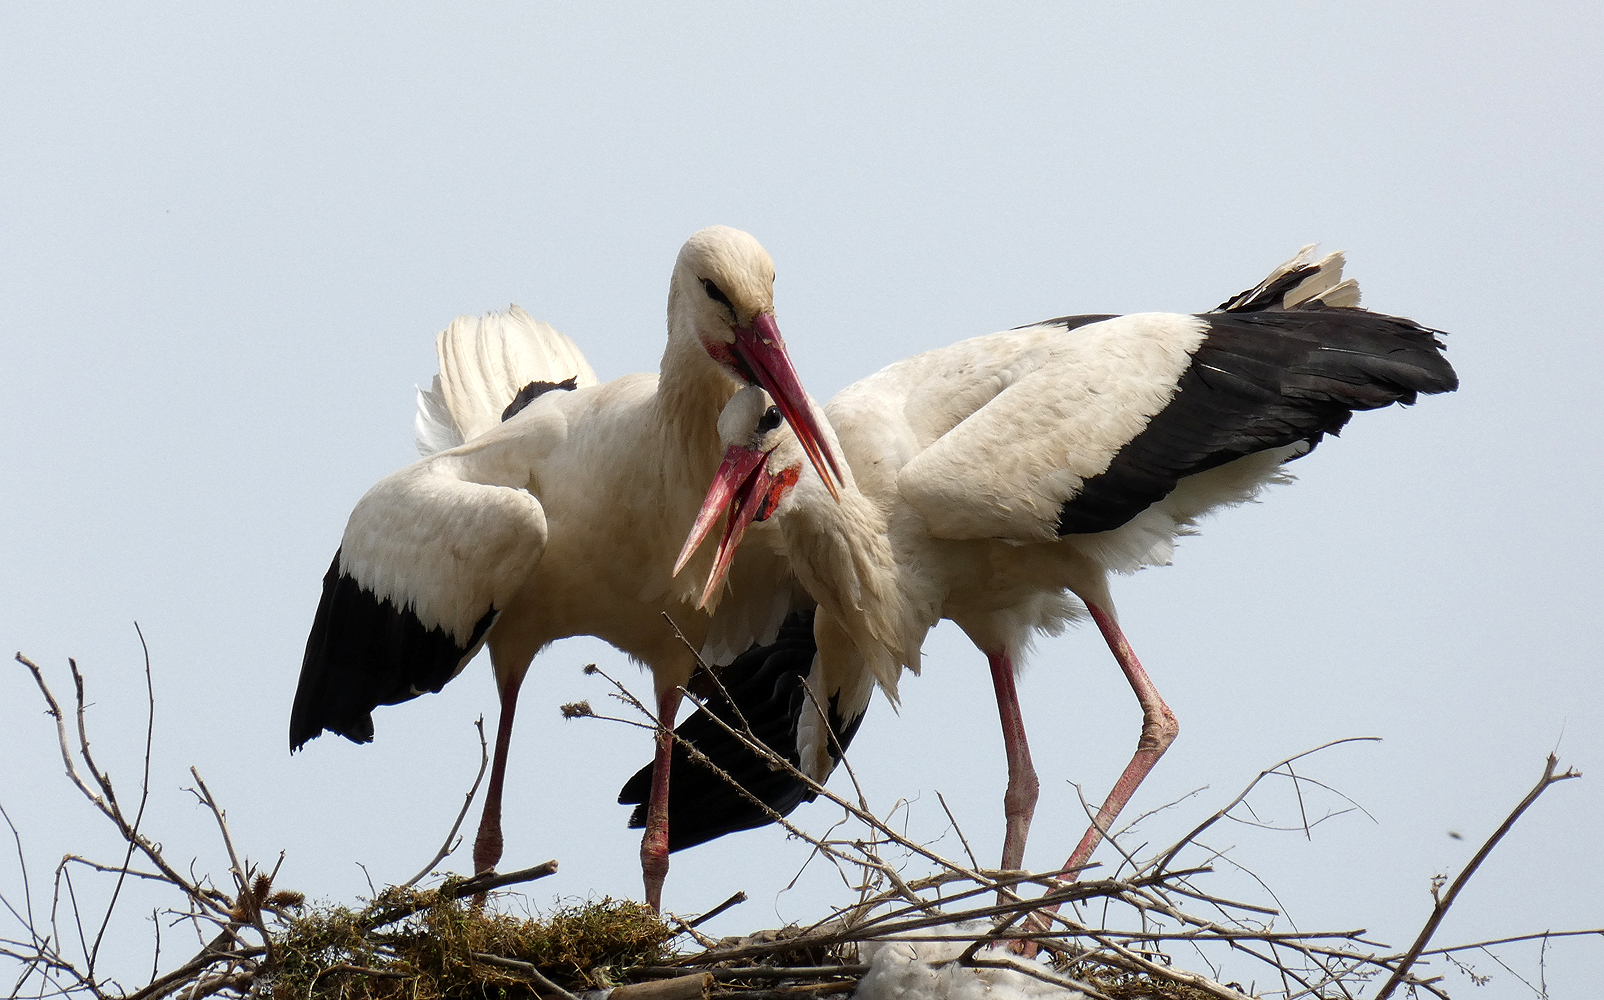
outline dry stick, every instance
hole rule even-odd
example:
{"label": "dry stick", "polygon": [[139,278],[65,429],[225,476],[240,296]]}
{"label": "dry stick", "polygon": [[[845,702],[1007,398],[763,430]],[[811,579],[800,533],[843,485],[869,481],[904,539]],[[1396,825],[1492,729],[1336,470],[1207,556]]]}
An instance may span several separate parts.
{"label": "dry stick", "polygon": [[[59,746],[68,778],[99,812],[111,820],[125,839],[137,844],[139,849],[169,881],[199,902],[219,913],[226,914],[228,908],[170,866],[162,855],[159,847],[127,825],[113,799],[111,804],[90,788],[77,767],[72,755],[64,713],[45,680],[41,668],[19,652],[15,659],[29,669],[47,705],[47,712],[56,722]],[[82,683],[76,672],[76,664],[69,660],[75,674],[80,699],[78,715],[82,717]]]}
{"label": "dry stick", "polygon": [[[816,784],[787,760],[783,759],[757,737],[715,670],[712,670],[685,638],[682,632],[667,612],[663,612],[663,616],[679,639],[694,656],[698,664],[704,669],[730,706],[741,726],[743,738],[763,749],[759,757],[769,763],[781,762],[796,775],[800,775],[811,785]],[[860,808],[866,813],[871,811],[845,751],[828,722],[828,715],[819,703],[814,691],[804,683],[803,688],[815,709],[825,721],[823,728],[829,742],[835,750],[835,757],[845,769],[859,799]],[[682,687],[681,693],[705,710],[700,701]]]}
{"label": "dry stick", "polygon": [[[867,974],[871,967],[866,964],[842,964],[822,966],[796,966],[786,967],[765,965],[727,968],[714,968],[708,970],[718,982],[738,982],[751,979],[811,979],[860,976]],[[634,970],[644,975],[667,977],[676,977],[684,974],[684,966],[645,966]]]}
{"label": "dry stick", "polygon": [[[759,739],[720,677],[719,672],[712,669],[703,659],[698,651],[691,645],[669,613],[663,611],[662,616],[678,639],[690,653],[729,706],[742,730],[741,739],[748,745],[761,746],[764,752],[758,758],[767,762],[780,757]],[[690,923],[680,922],[706,949],[707,945],[695,932],[694,927],[747,898],[744,892],[738,892],[739,900],[734,897]],[[712,766],[710,761],[695,748],[671,731],[671,738],[684,746],[694,759]],[[758,801],[723,771],[713,768],[721,779],[734,786],[739,794],[751,801]],[[704,711],[708,711],[706,705],[685,687],[681,685],[678,689],[682,696]],[[825,729],[832,744],[837,748],[840,759],[845,763],[845,753],[836,740],[833,732],[826,724]],[[764,803],[758,802],[770,816],[779,816],[778,812]],[[856,789],[858,784],[849,764],[847,769]],[[620,687],[611,677],[602,673],[616,687]],[[810,838],[804,838],[818,848],[818,843]],[[644,711],[644,707],[636,700],[636,707]],[[861,788],[858,788],[860,803],[863,799]],[[839,863],[838,859],[832,857],[833,862]],[[716,718],[709,710],[708,716]],[[782,824],[789,830],[789,824]],[[789,766],[789,761],[783,761]]]}
{"label": "dry stick", "polygon": [[[1241,995],[1193,974],[1178,973],[1151,962],[1103,935],[1096,934],[1085,929],[1080,929],[1073,932],[1088,936],[1097,941],[1109,952],[1116,964],[1133,971],[1141,972],[1158,977],[1189,984],[1221,997],[1236,997]],[[720,952],[705,952],[700,956],[695,956],[693,960],[730,959],[742,954],[759,954],[816,943],[822,944],[833,943],[842,943],[846,940],[859,939],[867,935],[860,933],[847,936],[827,935],[807,936],[782,943],[775,943],[765,946],[744,946]],[[948,877],[958,877],[958,873],[979,883],[990,881],[990,876],[982,876],[975,872],[967,872],[943,858],[920,845],[912,844],[892,830],[876,817],[871,816],[865,817],[860,815],[859,818],[873,829],[885,835],[889,840],[901,843],[918,853],[935,860],[939,863],[954,870]],[[789,770],[811,787],[816,787],[816,783],[809,781],[805,775],[799,774],[789,762],[779,758],[766,747],[759,744],[755,745],[723,721],[714,717],[715,721],[731,735],[745,744],[755,753],[779,767]],[[830,856],[851,862],[855,859],[845,857],[838,851],[793,829],[786,823],[787,828],[798,834]],[[824,789],[819,791],[832,801],[841,806],[850,814],[857,814],[861,812]],[[905,898],[903,889],[899,887],[878,897],[882,902],[890,898]],[[620,698],[625,701],[633,703],[637,710],[650,717],[651,713],[625,692]],[[1333,956],[1348,960],[1354,960],[1360,957],[1343,952],[1332,952]],[[1276,966],[1275,959],[1254,955],[1272,966]],[[1069,954],[1074,954],[1058,946],[1054,949]],[[1194,836],[1208,825],[1206,824],[1189,836]],[[1028,905],[1040,905],[1041,900],[1033,901]],[[891,928],[882,928],[882,933],[888,933]],[[1316,751],[1312,750],[1298,756],[1303,756]],[[1180,873],[1168,873],[1173,878]],[[1233,941],[1232,946],[1239,946],[1239,942]],[[898,928],[906,928],[908,924],[902,924]],[[617,688],[617,682],[608,677]],[[1193,917],[1192,923],[1201,923]],[[949,915],[946,920],[956,919]],[[1251,784],[1244,794],[1253,787]],[[1251,949],[1242,949],[1251,953]],[[1260,779],[1266,775],[1261,773]],[[694,748],[690,748],[694,754]]]}
{"label": "dry stick", "polygon": [[659,979],[641,983],[624,984],[614,988],[608,994],[609,1000],[707,1000],[715,978],[710,972],[702,971],[666,979]]}
{"label": "dry stick", "polygon": [[[1143,932],[1124,932],[1114,935],[1126,939],[1224,940],[1235,950],[1243,951],[1276,969],[1284,979],[1289,975],[1307,989],[1309,984],[1275,957],[1268,957],[1242,945],[1241,941],[1263,941],[1274,949],[1278,943],[1296,950],[1316,966],[1324,969],[1316,955],[1352,960],[1360,957],[1351,952],[1306,944],[1309,939],[1334,938],[1360,941],[1366,944],[1360,937],[1364,930],[1318,934],[1301,932],[1279,934],[1256,928],[1237,930],[1195,917],[1180,910],[1156,891],[1148,894],[1136,889],[1135,894],[1148,896],[1152,907],[1161,913],[1197,929],[1186,934],[1166,935]],[[1203,897],[1219,907],[1221,901]]]}
{"label": "dry stick", "polygon": [[[1197,974],[1179,971],[1160,963],[1154,962],[1110,939],[1105,934],[1087,931],[1087,936],[1096,941],[1111,953],[1110,959],[1111,963],[1137,972],[1189,986],[1222,1000],[1253,1000],[1241,992]],[[1068,950],[1056,942],[1042,941],[1043,948],[1067,954]]]}
{"label": "dry stick", "polygon": [[[669,613],[665,611],[661,615],[676,637],[691,655],[697,664],[719,688],[744,731],[751,733],[752,729],[733,698],[729,694],[715,670],[703,660],[698,650],[687,640],[682,631]],[[681,687],[682,695],[685,690]]]}
{"label": "dry stick", "polygon": [[964,964],[972,967],[1006,969],[1034,978],[1045,983],[1065,989],[1077,990],[1094,1000],[1112,1000],[1108,996],[1091,984],[1072,977],[1056,975],[1033,963],[1015,962],[1004,959],[982,959],[970,957]]}
{"label": "dry stick", "polygon": [[938,800],[949,820],[973,868],[980,869],[978,862],[967,840],[944,798],[941,792],[937,789]]}
{"label": "dry stick", "polygon": [[[1166,891],[1172,892],[1211,904],[1221,909],[1234,909],[1274,916],[1281,916],[1280,909],[1252,904],[1210,895],[1184,885],[1165,881],[1164,886]],[[1213,872],[1212,867],[1201,871]],[[1175,874],[1191,874],[1189,873],[1171,873]]]}
{"label": "dry stick", "polygon": [[803,688],[814,710],[818,712],[823,723],[822,727],[831,745],[835,750],[835,757],[847,772],[859,800],[859,808],[866,813],[872,813],[865,796],[845,751],[834,731],[828,723],[829,715],[821,704],[812,688],[804,684]]}
{"label": "dry stick", "polygon": [[466,794],[464,803],[437,854],[415,875],[399,887],[410,888],[433,871],[435,867],[455,850],[453,842],[470,808],[484,775],[489,761],[482,714],[474,723],[478,733],[481,752],[481,760],[478,772],[469,790]]}
{"label": "dry stick", "polygon": [[1546,931],[1442,948],[1421,951],[1420,956],[1452,953],[1452,952],[1482,948],[1498,945],[1541,939],[1545,941],[1551,938],[1593,935],[1604,937],[1604,928],[1558,931]]}
{"label": "dry stick", "polygon": [[748,897],[744,891],[738,891],[721,903],[692,920],[685,923],[688,928],[694,928],[730,909],[734,906],[747,901]]}
{"label": "dry stick", "polygon": [[30,883],[28,878],[25,854],[19,832],[5,810],[3,804],[0,804],[0,818],[3,818],[11,832],[16,847],[23,884],[25,919],[12,905],[9,901],[0,896],[0,901],[13,916],[28,930],[31,939],[30,944],[36,948],[43,944],[34,928]]}
{"label": "dry stick", "polygon": [[273,944],[262,915],[260,900],[256,899],[252,884],[252,874],[239,859],[226,823],[226,813],[215,800],[196,768],[191,766],[190,771],[200,789],[198,795],[215,817],[238,886],[237,913],[240,923],[250,923],[261,936],[266,952],[266,962],[271,963],[274,958]]}
{"label": "dry stick", "polygon": [[1117,831],[1113,831],[1109,836],[1120,838],[1127,837],[1140,823],[1149,818],[1178,806],[1188,800],[1196,797],[1209,787],[1204,785],[1169,802],[1148,809],[1138,814],[1123,825]]}
{"label": "dry stick", "polygon": [[1582,776],[1572,768],[1556,776],[1557,758],[1552,752],[1547,758],[1544,771],[1537,783],[1475,854],[1443,896],[1436,901],[1431,915],[1416,940],[1377,995],[1374,1000],[1386,1000],[1406,977],[1409,969],[1419,957],[1445,915],[1466,883],[1501,839],[1513,826],[1526,809],[1532,805],[1548,787],[1561,781]]}
{"label": "dry stick", "polygon": [[[59,864],[57,868],[58,890],[61,883],[65,883],[72,912],[74,928],[76,932],[80,949],[87,960],[88,956],[88,946],[85,939],[81,916],[82,912],[76,896],[76,887],[68,872]],[[93,979],[92,969],[85,972],[85,979]]]}
{"label": "dry stick", "polygon": [[151,920],[154,933],[154,941],[150,979],[154,980],[159,974],[159,969],[161,946],[161,928],[157,910],[152,909]]}
{"label": "dry stick", "polygon": [[1147,866],[1162,871],[1174,860],[1175,856],[1198,836],[1224,817],[1232,809],[1243,801],[1264,778],[1295,761],[1334,746],[1353,742],[1380,741],[1380,737],[1350,737],[1331,741],[1285,759],[1262,772],[1228,804],[1216,812],[1180,839],[1159,858]]}
{"label": "dry stick", "polygon": [[169,881],[166,876],[159,873],[143,871],[122,865],[115,866],[103,863],[75,854],[63,855],[62,864],[71,863],[78,864],[100,873],[123,874],[137,878],[165,883]]}
{"label": "dry stick", "polygon": [[564,989],[546,977],[537,967],[532,964],[487,953],[471,952],[471,958],[488,965],[520,971],[527,975],[544,990],[555,994],[563,1000],[579,1000],[574,994]]}
{"label": "dry stick", "polygon": [[[127,996],[123,1000],[157,1000],[180,986],[192,976],[230,952],[222,947],[235,938],[231,931],[225,930],[212,939],[199,953],[183,965]],[[261,949],[248,948],[239,950],[240,957],[252,957]]]}
{"label": "dry stick", "polygon": [[[144,673],[147,689],[147,721],[139,804],[131,828],[137,836],[149,798],[155,707],[152,673],[149,649],[137,620],[134,625],[142,647]],[[89,955],[88,970],[92,977],[102,941],[107,930],[126,878],[126,874],[119,874],[94,943]],[[131,840],[127,847],[123,864],[124,870],[131,861],[135,848]]]}
{"label": "dry stick", "polygon": [[[761,748],[759,758],[772,765],[777,761],[783,764],[795,774],[802,774],[791,762],[782,758],[758,738],[715,670],[710,668],[691,645],[668,613],[663,611],[663,616],[679,640],[688,649],[730,706],[742,730],[741,739],[755,750]],[[862,790],[845,752],[827,721],[829,717],[819,705],[813,691],[804,683],[803,688],[815,708],[826,722],[823,728],[830,743],[836,750],[835,756],[845,768],[859,798],[860,807],[866,812],[870,811]],[[705,705],[682,686],[680,693],[705,711]],[[804,779],[811,785],[812,779],[804,775]],[[675,733],[675,739],[683,743]]]}
{"label": "dry stick", "polygon": [[[1065,883],[1029,873],[1012,872],[963,892],[944,897],[941,902],[949,905],[973,897],[991,894],[999,888],[1008,888],[1026,882],[1041,882],[1050,892],[1063,893],[1065,899],[1076,899],[1084,895],[1102,895],[1100,888],[1104,883]],[[977,918],[984,915],[1013,913],[1015,907],[1024,908],[1040,905],[1039,900],[1024,900],[1016,896],[1014,902],[991,905],[978,910],[960,911],[949,914],[949,919],[956,921]],[[919,908],[910,906],[890,911],[859,924],[852,925],[858,933],[905,917]],[[949,874],[914,881],[908,885],[917,890],[936,887],[957,880],[958,876]],[[890,897],[882,897],[875,905],[888,901]]]}
{"label": "dry stick", "polygon": [[[1098,810],[1094,810],[1084,798],[1080,785],[1074,784],[1078,800],[1092,825],[1098,828],[1103,842],[1110,844],[1121,856],[1124,863],[1129,865],[1133,874],[1140,874],[1141,867],[1134,858],[1118,841],[1111,833],[1112,818],[1108,821],[1109,825],[1107,828],[1098,823]],[[1092,867],[1098,864],[1087,861],[1075,873],[1077,878],[1088,867]],[[1117,866],[1115,873],[1117,875],[1119,870]]]}
{"label": "dry stick", "polygon": [[507,886],[531,881],[554,874],[558,869],[558,861],[550,860],[542,864],[518,871],[502,874],[493,873],[467,880],[445,889],[440,890],[440,895],[449,899],[482,893]]}

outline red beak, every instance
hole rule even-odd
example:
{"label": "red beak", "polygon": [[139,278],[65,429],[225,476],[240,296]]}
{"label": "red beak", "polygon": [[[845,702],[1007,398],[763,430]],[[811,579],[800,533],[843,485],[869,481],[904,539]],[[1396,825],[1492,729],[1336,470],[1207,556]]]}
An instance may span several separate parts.
{"label": "red beak", "polygon": [[831,495],[839,502],[837,483],[844,484],[841,461],[820,428],[817,415],[802,386],[789,357],[773,314],[759,313],[748,327],[736,326],[733,352],[759,385],[769,393]]}
{"label": "red beak", "polygon": [[674,568],[674,575],[678,574],[728,508],[729,517],[719,544],[713,569],[698,603],[699,608],[705,607],[722,584],[745,531],[762,508],[775,480],[766,470],[767,453],[739,446],[731,446],[727,451]]}

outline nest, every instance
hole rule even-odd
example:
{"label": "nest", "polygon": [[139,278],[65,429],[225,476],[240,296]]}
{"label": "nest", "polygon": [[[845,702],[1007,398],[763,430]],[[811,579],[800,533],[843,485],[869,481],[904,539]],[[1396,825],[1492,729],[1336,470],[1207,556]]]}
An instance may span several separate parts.
{"label": "nest", "polygon": [[[519,872],[465,879],[448,876],[430,889],[419,886],[453,850],[472,791],[440,851],[419,875],[356,906],[312,906],[302,894],[274,886],[277,866],[265,871],[237,856],[222,810],[195,769],[193,794],[212,813],[231,862],[223,890],[210,878],[179,871],[119,805],[109,773],[92,758],[85,719],[85,684],[75,662],[69,661],[75,696],[74,728],[40,667],[20,654],[57,726],[66,777],[117,831],[129,850],[123,864],[103,864],[68,855],[56,868],[58,898],[68,866],[84,866],[110,877],[153,880],[177,895],[170,912],[202,929],[202,951],[136,989],[124,990],[97,970],[94,949],[71,952],[65,921],[110,925],[112,914],[39,914],[0,895],[0,905],[22,925],[21,935],[0,934],[0,955],[19,965],[12,998],[102,1000],[267,996],[315,1000],[434,1000],[438,998],[540,998],[630,1000],[801,1000],[854,993],[882,997],[893,960],[930,981],[967,976],[983,990],[1008,982],[1104,1000],[1242,1000],[1247,996],[1388,998],[1401,988],[1417,996],[1447,997],[1441,978],[1417,973],[1419,959],[1434,954],[1458,965],[1457,952],[1518,941],[1604,934],[1604,929],[1546,932],[1455,947],[1427,948],[1437,926],[1478,866],[1530,805],[1551,785],[1578,776],[1549,757],[1539,780],[1453,881],[1433,884],[1434,911],[1408,950],[1395,952],[1355,931],[1312,933],[1278,930],[1276,908],[1212,895],[1205,880],[1213,856],[1198,839],[1272,775],[1300,783],[1291,758],[1261,772],[1233,801],[1206,817],[1181,840],[1146,860],[1135,859],[1111,836],[1123,860],[1108,879],[1084,879],[1076,872],[1002,872],[947,858],[903,836],[864,806],[814,784],[813,791],[843,808],[861,836],[814,838],[777,814],[770,816],[843,872],[854,898],[816,923],[712,941],[697,929],[701,923],[745,898],[740,894],[696,919],[661,918],[639,903],[606,899],[561,907],[541,917],[512,916],[495,905],[510,889],[556,871],[556,861]],[[1276,989],[1262,994],[1180,966],[1171,949],[1226,948],[1263,964]],[[747,733],[729,730],[760,754],[768,751]],[[619,687],[619,697],[648,718],[647,710]],[[773,767],[792,766],[770,753]],[[1196,853],[1204,864],[1183,864]]]}

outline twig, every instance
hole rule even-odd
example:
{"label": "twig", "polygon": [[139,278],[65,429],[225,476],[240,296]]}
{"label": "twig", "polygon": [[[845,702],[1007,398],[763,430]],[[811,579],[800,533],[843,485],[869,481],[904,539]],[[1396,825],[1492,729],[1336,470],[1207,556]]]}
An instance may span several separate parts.
{"label": "twig", "polygon": [[[155,710],[155,701],[149,648],[141,629],[136,620],[134,626],[140,641],[143,655],[143,667],[147,690],[147,720],[139,803],[131,828],[137,837],[149,798]],[[119,874],[88,958],[88,972],[92,977],[102,941],[109,925],[127,875],[127,867],[131,861],[135,848],[134,840],[127,843],[123,865],[124,872]]]}
{"label": "twig", "polygon": [[[196,768],[191,766],[190,771],[199,787],[199,796],[215,817],[221,837],[230,859],[231,868],[238,887],[236,908],[232,916],[241,923],[252,925],[260,935],[265,946],[267,959],[270,964],[274,958],[272,938],[266,927],[253,878],[254,871],[239,859],[226,823],[226,813],[215,799]],[[266,886],[271,886],[271,877],[267,878]]]}
{"label": "twig", "polygon": [[537,866],[504,874],[489,873],[440,889],[440,895],[446,898],[456,898],[488,892],[495,889],[536,880],[554,874],[558,869],[558,861],[550,860]]}
{"label": "twig", "polygon": [[1070,990],[1076,990],[1095,1000],[1111,1000],[1108,996],[1089,983],[1072,977],[1056,975],[1041,966],[1026,962],[1006,959],[986,959],[974,957],[960,959],[961,964],[979,968],[990,968],[1010,970],[1036,979],[1051,985]]}
{"label": "twig", "polygon": [[1263,779],[1296,761],[1334,746],[1355,742],[1380,742],[1380,737],[1350,737],[1331,741],[1285,759],[1263,771],[1238,794],[1232,801],[1209,817],[1180,839],[1160,857],[1147,865],[1160,871],[1167,868],[1173,861],[1176,855],[1197,837],[1225,816],[1229,811],[1242,802]]}
{"label": "twig", "polygon": [[688,928],[695,928],[735,906],[746,901],[748,897],[744,890],[737,892],[721,903],[697,917],[685,923]]}
{"label": "twig", "polygon": [[[114,796],[103,797],[91,789],[76,766],[70,746],[65,715],[45,680],[41,668],[20,652],[15,658],[29,670],[47,705],[47,712],[55,719],[59,746],[67,777],[98,811],[112,821],[124,839],[134,843],[168,880],[195,899],[219,913],[226,914],[228,907],[167,864],[158,846],[129,826],[116,806]],[[83,708],[83,684],[74,661],[69,659],[75,681],[81,724]],[[81,739],[81,747],[87,751],[87,736]],[[93,769],[92,761],[86,754],[85,761]]]}
{"label": "twig", "polygon": [[939,802],[960,841],[966,855],[969,859],[972,867],[978,870],[980,866],[967,840],[944,798],[941,792],[937,789],[936,793]]}
{"label": "twig", "polygon": [[[869,972],[870,966],[866,964],[843,964],[839,965],[801,966],[786,967],[762,965],[727,968],[712,968],[708,970],[718,982],[738,982],[746,980],[785,979],[813,979],[861,976]],[[635,970],[644,975],[668,977],[682,976],[685,972],[685,966],[648,966]]]}
{"label": "twig", "polygon": [[1580,773],[1571,768],[1556,776],[1557,758],[1552,752],[1547,758],[1543,774],[1535,785],[1475,854],[1451,885],[1446,893],[1436,900],[1432,913],[1415,941],[1376,996],[1375,1000],[1386,1000],[1404,980],[1410,968],[1419,957],[1440,923],[1464,886],[1497,844],[1521,816],[1541,795],[1550,786],[1564,780],[1580,777]]}
{"label": "twig", "polygon": [[417,874],[402,884],[401,888],[411,888],[433,871],[436,866],[454,851],[457,845],[453,843],[470,808],[485,773],[489,760],[482,714],[475,722],[481,749],[481,761],[477,775],[465,796],[464,803],[438,852]]}
{"label": "twig", "polygon": [[529,963],[481,952],[472,952],[472,958],[485,964],[503,968],[513,969],[524,973],[532,979],[545,991],[556,995],[564,1000],[579,1000],[574,994],[564,989],[543,975],[537,967]]}
{"label": "twig", "polygon": [[1516,943],[1532,940],[1547,940],[1553,938],[1594,935],[1604,937],[1604,928],[1563,931],[1546,931],[1523,935],[1514,936],[1443,948],[1425,950],[1420,952],[1420,956],[1442,954],[1489,947],[1503,944]]}

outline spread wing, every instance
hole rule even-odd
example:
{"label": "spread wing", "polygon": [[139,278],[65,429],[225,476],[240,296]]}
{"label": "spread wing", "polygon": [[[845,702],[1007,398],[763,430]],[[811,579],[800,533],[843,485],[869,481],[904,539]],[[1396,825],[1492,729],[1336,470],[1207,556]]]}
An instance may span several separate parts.
{"label": "spread wing", "polygon": [[1286,311],[1072,317],[967,342],[911,359],[871,378],[901,385],[847,389],[831,405],[831,419],[897,421],[901,438],[894,488],[926,519],[935,536],[1029,541],[1116,529],[1174,490],[1182,480],[1254,453],[1301,444],[1300,454],[1343,426],[1353,411],[1415,401],[1416,394],[1450,391],[1458,385],[1436,333],[1408,320],[1314,301]]}
{"label": "spread wing", "polygon": [[356,505],[327,576],[306,649],[291,715],[290,740],[292,751],[326,729],[362,743],[373,739],[372,708],[440,690],[478,651],[501,609],[511,600],[541,557],[547,538],[546,518],[538,500],[527,489],[535,462],[551,438],[562,433],[560,413],[543,413],[411,465],[376,484]]}

